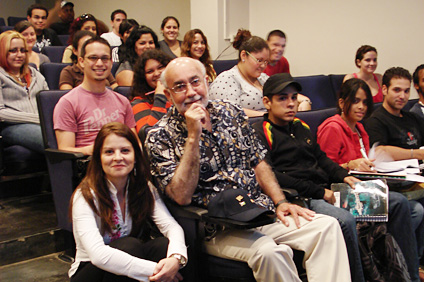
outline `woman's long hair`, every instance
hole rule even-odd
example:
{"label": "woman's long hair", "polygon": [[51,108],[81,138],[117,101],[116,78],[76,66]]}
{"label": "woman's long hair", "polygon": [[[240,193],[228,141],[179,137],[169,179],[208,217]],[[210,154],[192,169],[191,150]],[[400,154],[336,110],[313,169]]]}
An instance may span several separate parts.
{"label": "woman's long hair", "polygon": [[136,61],[139,56],[137,54],[135,50],[135,46],[136,42],[140,39],[143,34],[151,34],[153,39],[154,43],[156,49],[160,49],[159,48],[158,38],[156,34],[153,30],[146,26],[143,25],[139,27],[134,27],[124,45],[124,48],[120,48],[118,54],[120,63],[123,63],[127,61],[129,62],[131,66],[134,66]]}
{"label": "woman's long hair", "polygon": [[203,33],[200,29],[192,29],[185,34],[183,42],[181,46],[181,56],[184,57],[192,57],[191,52],[191,47],[193,43],[195,35],[198,34],[200,35],[205,43],[205,50],[203,54],[199,59],[204,65],[206,69],[206,72],[208,76],[212,81],[215,79],[216,75],[212,65],[212,61],[210,55],[209,47],[206,36]]}
{"label": "woman's long hair", "polygon": [[145,95],[145,94],[154,90],[156,90],[149,86],[146,80],[145,72],[145,68],[147,61],[151,59],[155,60],[161,64],[165,68],[172,59],[169,56],[159,49],[152,49],[144,52],[137,60],[134,67],[134,73],[133,84],[131,90],[131,95],[130,99],[133,99],[135,97],[140,97],[149,100],[152,104],[154,99],[153,95]]}
{"label": "woman's long hair", "polygon": [[[89,31],[84,30],[80,30],[76,32],[73,39],[72,46],[74,50],[78,51],[78,45],[80,40],[84,37],[89,36],[90,38],[91,39],[96,38],[96,35]],[[73,64],[77,64],[78,60],[78,57],[72,51],[71,57],[70,57],[73,63]]]}
{"label": "woman's long hair", "polygon": [[[0,34],[0,66],[6,70],[7,71],[9,71],[10,67],[7,61],[7,57],[10,49],[11,41],[14,39],[22,39],[24,43],[24,47],[26,51],[28,49],[25,37],[20,33],[14,30],[10,30],[4,32]],[[31,77],[29,69],[28,64],[29,59],[27,54],[26,54],[24,63],[22,66],[20,71],[22,75],[24,75],[27,82],[28,84],[30,81]]]}
{"label": "woman's long hair", "polygon": [[[101,218],[101,234],[107,233],[111,234],[115,226],[113,219],[114,203],[111,199],[106,177],[103,170],[101,162],[101,152],[106,137],[112,134],[126,138],[131,144],[134,150],[135,160],[134,167],[134,171],[129,174],[128,197],[128,202],[129,212],[133,222],[131,236],[137,236],[140,232],[146,222],[146,219],[150,218],[154,207],[154,199],[148,185],[151,178],[148,164],[142,153],[138,140],[129,127],[124,124],[117,122],[112,122],[103,126],[95,139],[92,158],[88,166],[87,173],[81,183],[76,190],[80,190],[84,198],[92,209]],[[72,217],[72,206],[75,191],[71,199],[70,214]],[[97,208],[94,200],[96,198]]]}

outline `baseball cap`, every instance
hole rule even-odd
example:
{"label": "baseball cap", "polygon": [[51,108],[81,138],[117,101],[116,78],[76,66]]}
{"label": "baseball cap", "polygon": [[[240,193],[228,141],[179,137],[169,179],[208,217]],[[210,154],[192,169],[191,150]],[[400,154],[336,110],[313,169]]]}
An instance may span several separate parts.
{"label": "baseball cap", "polygon": [[208,215],[212,217],[227,218],[244,222],[248,222],[253,220],[257,218],[261,215],[266,214],[272,215],[273,212],[257,205],[254,202],[248,195],[247,191],[243,189],[227,189],[222,192],[218,193],[215,197],[210,200],[208,207]]}
{"label": "baseball cap", "polygon": [[66,1],[62,1],[61,4],[61,8],[62,8],[67,5],[72,5],[70,6],[74,7],[74,4],[71,2]]}
{"label": "baseball cap", "polygon": [[263,96],[272,96],[272,95],[281,93],[287,86],[292,85],[300,92],[302,89],[301,85],[298,82],[294,81],[292,76],[288,73],[277,73],[279,74],[275,74],[268,78],[263,87]]}

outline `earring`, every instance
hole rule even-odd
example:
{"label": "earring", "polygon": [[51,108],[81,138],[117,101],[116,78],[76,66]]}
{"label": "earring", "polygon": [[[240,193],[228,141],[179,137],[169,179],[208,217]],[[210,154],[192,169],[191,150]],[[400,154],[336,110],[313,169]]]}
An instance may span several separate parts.
{"label": "earring", "polygon": [[136,168],[134,168],[133,172],[134,170],[134,176],[136,176]]}

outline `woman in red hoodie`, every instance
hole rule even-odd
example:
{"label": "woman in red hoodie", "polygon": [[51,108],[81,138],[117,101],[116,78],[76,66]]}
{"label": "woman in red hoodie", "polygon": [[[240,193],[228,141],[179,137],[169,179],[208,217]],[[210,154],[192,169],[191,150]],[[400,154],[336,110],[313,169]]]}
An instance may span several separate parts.
{"label": "woman in red hoodie", "polygon": [[343,83],[338,104],[338,114],[325,120],[318,128],[317,137],[317,141],[329,158],[343,167],[348,170],[371,171],[373,164],[366,156],[369,150],[369,137],[360,121],[365,117],[369,116],[373,108],[373,98],[369,87],[362,79],[352,78]]}

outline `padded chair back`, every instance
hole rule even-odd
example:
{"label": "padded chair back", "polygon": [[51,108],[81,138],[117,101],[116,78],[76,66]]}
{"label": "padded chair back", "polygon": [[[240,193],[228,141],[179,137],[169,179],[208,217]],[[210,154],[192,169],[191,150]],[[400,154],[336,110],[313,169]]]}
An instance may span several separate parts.
{"label": "padded chair back", "polygon": [[68,213],[69,201],[73,192],[73,181],[72,177],[73,173],[73,165],[72,161],[55,159],[49,152],[50,149],[57,149],[57,144],[53,124],[53,114],[54,108],[61,97],[70,90],[45,90],[40,92],[36,95],[40,119],[40,123],[42,130],[44,144],[46,151],[46,156],[53,196],[59,227],[72,232],[72,226],[68,218]]}
{"label": "padded chair back", "polygon": [[67,46],[47,46],[42,49],[42,53],[49,57],[50,61],[54,63],[61,63],[62,61],[64,51]]}
{"label": "padded chair back", "polygon": [[309,97],[312,102],[312,110],[332,107],[336,107],[336,98],[329,77],[325,75],[313,75],[315,76],[294,77],[294,80],[301,84],[302,88],[301,93]]}
{"label": "padded chair back", "polygon": [[68,43],[67,43],[70,36],[71,35],[65,34],[63,35],[58,35],[58,37],[60,41],[63,46],[68,46]]}
{"label": "padded chair back", "polygon": [[12,26],[0,26],[0,33],[10,30],[13,30],[14,27]]}
{"label": "padded chair back", "polygon": [[334,94],[337,100],[338,96],[339,98],[339,93],[341,89],[341,85],[343,84],[343,80],[345,76],[345,74],[330,74],[329,76],[330,80],[333,90]]}
{"label": "padded chair back", "polygon": [[130,97],[131,93],[131,87],[129,86],[119,86],[115,88],[114,91],[121,94],[122,95],[128,98]]}
{"label": "padded chair back", "polygon": [[222,72],[230,69],[235,66],[238,62],[238,60],[236,59],[234,60],[219,60],[213,61],[213,66],[216,73],[218,75]]}
{"label": "padded chair back", "polygon": [[3,17],[0,17],[0,26],[6,26],[6,25],[5,21]]}
{"label": "padded chair back", "polygon": [[25,17],[17,17],[9,16],[7,20],[8,22],[8,26],[10,26],[14,27],[15,25],[16,24],[21,21],[26,20],[28,19]]}
{"label": "padded chair back", "polygon": [[43,75],[45,78],[50,90],[58,90],[59,88],[60,72],[61,74],[62,69],[71,64],[57,63],[45,63],[40,66],[40,71]]}
{"label": "padded chair back", "polygon": [[113,76],[114,78],[116,74],[116,72],[119,66],[119,62],[113,62],[113,63],[112,67],[111,72]]}
{"label": "padded chair back", "polygon": [[334,107],[332,108],[322,109],[303,112],[297,112],[296,116],[307,124],[309,125],[312,135],[316,140],[317,129],[320,124],[328,118],[335,115],[337,113],[337,109]]}

